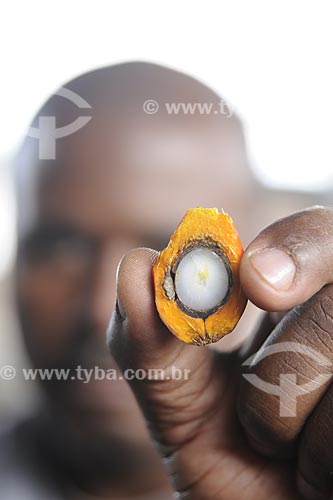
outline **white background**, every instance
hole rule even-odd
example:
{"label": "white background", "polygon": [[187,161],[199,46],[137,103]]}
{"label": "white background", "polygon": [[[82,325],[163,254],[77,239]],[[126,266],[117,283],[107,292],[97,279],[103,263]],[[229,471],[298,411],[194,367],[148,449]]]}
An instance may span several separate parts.
{"label": "white background", "polygon": [[8,268],[13,252],[15,237],[13,223],[14,206],[8,171],[11,156],[38,106],[60,85],[81,73],[99,66],[136,59],[162,63],[189,73],[203,80],[223,95],[239,113],[245,125],[251,160],[254,169],[264,182],[276,187],[307,190],[327,188],[333,181],[332,125],[333,97],[332,49],[333,39],[331,2],[327,1],[203,1],[103,1],[11,1],[2,9],[0,34],[1,60],[0,180],[0,275]]}

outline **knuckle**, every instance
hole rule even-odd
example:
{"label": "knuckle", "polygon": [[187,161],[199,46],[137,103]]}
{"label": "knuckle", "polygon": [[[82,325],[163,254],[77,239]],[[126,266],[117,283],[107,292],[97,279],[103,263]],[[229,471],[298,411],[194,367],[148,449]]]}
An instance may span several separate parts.
{"label": "knuckle", "polygon": [[270,227],[270,231],[274,236],[280,246],[288,249],[291,254],[298,259],[300,266],[304,260],[306,260],[310,252],[315,255],[322,255],[322,253],[327,251],[327,245],[322,245],[327,240],[331,241],[332,237],[333,221],[333,208],[321,206],[317,205],[294,213],[283,219],[280,219],[277,223]]}
{"label": "knuckle", "polygon": [[323,223],[325,221],[332,222],[333,224],[333,207],[326,206],[317,204],[317,205],[310,206],[310,207],[299,213],[303,213],[312,216],[317,219],[319,217]]}
{"label": "knuckle", "polygon": [[[279,418],[279,402],[276,396],[266,394],[257,389],[245,387],[245,391],[241,391],[238,407],[238,417],[240,422],[251,442],[255,444],[258,449],[268,455],[274,455],[288,447],[293,440],[294,436],[289,425],[288,419]],[[242,385],[247,383],[242,380]]]}
{"label": "knuckle", "polygon": [[[327,285],[318,292],[306,302],[296,307],[287,314],[284,321],[279,324],[276,330],[282,329],[289,338],[293,338],[293,341],[305,347],[305,351],[303,356],[299,355],[299,359],[303,358],[308,368],[312,367],[313,370],[323,372],[323,361],[326,371],[329,367],[333,368],[331,361],[333,352],[333,285]],[[313,356],[307,356],[306,348],[311,349]],[[295,365],[297,369],[299,365]]]}
{"label": "knuckle", "polygon": [[326,356],[330,360],[332,359],[333,351],[333,285],[327,285],[308,301],[308,305],[304,307],[304,317],[302,318],[302,322],[304,329],[308,334],[306,337],[309,342],[313,344],[318,351]]}

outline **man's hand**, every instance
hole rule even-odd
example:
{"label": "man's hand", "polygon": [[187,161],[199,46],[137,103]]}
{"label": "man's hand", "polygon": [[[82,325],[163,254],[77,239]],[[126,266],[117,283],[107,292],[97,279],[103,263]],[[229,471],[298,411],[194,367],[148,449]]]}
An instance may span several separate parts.
{"label": "man's hand", "polygon": [[[172,335],[161,322],[155,309],[152,278],[152,267],[157,255],[156,251],[141,248],[130,252],[122,259],[118,271],[118,306],[112,318],[108,334],[111,351],[122,370],[159,368],[170,374],[173,367],[190,370],[188,378],[180,380],[132,380],[131,385],[141,406],[152,434],[163,456],[179,498],[239,500],[294,499],[298,498],[329,499],[333,491],[333,397],[332,374],[333,336],[333,208],[313,207],[278,221],[261,232],[245,251],[241,265],[241,280],[246,294],[253,303],[267,311],[289,311],[275,327],[270,313],[266,314],[258,332],[237,353],[219,353],[209,348],[186,345]],[[243,377],[244,373],[254,375],[281,391],[274,394]],[[258,355],[250,366],[242,366],[243,361],[258,351]],[[267,354],[268,347],[278,346],[276,353]]]}

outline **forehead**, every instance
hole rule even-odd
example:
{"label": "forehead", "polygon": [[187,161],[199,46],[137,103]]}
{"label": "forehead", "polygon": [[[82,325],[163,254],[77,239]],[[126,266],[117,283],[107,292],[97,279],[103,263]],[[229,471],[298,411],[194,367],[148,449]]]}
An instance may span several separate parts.
{"label": "forehead", "polygon": [[159,232],[170,232],[188,208],[200,205],[213,206],[233,211],[242,193],[240,169],[244,168],[245,154],[240,132],[233,122],[216,122],[203,118],[197,120],[166,120],[116,121],[85,127],[77,134],[62,142],[60,152],[55,164],[45,168],[41,176],[38,199],[39,212],[42,216],[65,219],[86,229],[98,233],[116,229],[150,233]]}

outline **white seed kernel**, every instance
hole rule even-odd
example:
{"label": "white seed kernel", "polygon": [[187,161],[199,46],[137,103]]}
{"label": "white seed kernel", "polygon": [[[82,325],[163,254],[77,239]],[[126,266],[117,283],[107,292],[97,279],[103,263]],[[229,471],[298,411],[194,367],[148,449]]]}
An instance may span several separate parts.
{"label": "white seed kernel", "polygon": [[216,253],[212,250],[208,248],[199,248],[188,252],[180,261],[176,270],[175,277],[175,289],[177,297],[184,306],[196,312],[201,312],[208,311],[218,306],[225,298],[229,291],[229,274],[223,259]]}

